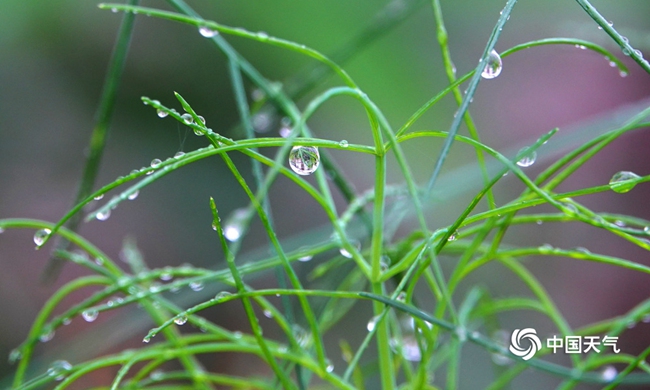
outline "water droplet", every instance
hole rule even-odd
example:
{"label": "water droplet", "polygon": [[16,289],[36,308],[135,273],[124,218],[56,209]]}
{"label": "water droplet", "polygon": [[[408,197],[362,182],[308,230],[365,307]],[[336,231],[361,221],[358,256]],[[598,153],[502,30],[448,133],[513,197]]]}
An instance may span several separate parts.
{"label": "water droplet", "polygon": [[541,220],[537,220],[536,223],[538,225],[542,225],[543,223],[543,221]]}
{"label": "water droplet", "polygon": [[[498,330],[493,334],[492,338],[495,343],[505,349],[507,349],[510,344],[510,339],[511,333],[504,330]],[[514,363],[514,361],[506,355],[496,352],[491,352],[491,358],[494,363],[501,366],[508,365]]]}
{"label": "water droplet", "polygon": [[398,353],[402,355],[407,361],[417,362],[421,360],[421,352],[419,347],[417,341],[414,336],[406,336],[400,341],[396,339],[391,339],[390,343],[394,350]]}
{"label": "water droplet", "polygon": [[155,168],[154,169],[160,166],[162,162],[161,160],[156,158],[157,159],[153,159],[150,164],[151,168]]}
{"label": "water droplet", "polygon": [[633,320],[629,320],[626,325],[626,326],[628,329],[632,329],[636,326],[636,322]]}
{"label": "water droplet", "polygon": [[152,337],[148,335],[144,337],[142,341],[144,343],[148,343],[150,342]]}
{"label": "water droplet", "polygon": [[96,200],[100,200],[104,198],[104,194],[101,194],[96,196],[92,199]]}
{"label": "water droplet", "polygon": [[342,140],[339,142],[339,146],[344,147],[342,148],[347,148],[349,145],[348,141],[346,140]]}
{"label": "water droplet", "polygon": [[646,314],[642,319],[642,322],[646,323],[650,323],[650,314]]}
{"label": "water droplet", "polygon": [[14,349],[10,352],[9,357],[9,363],[12,364],[13,364],[22,359],[22,352],[18,349]]}
{"label": "water droplet", "polygon": [[328,363],[326,367],[326,372],[330,373],[334,371],[334,367],[333,363],[332,363],[328,361]]}
{"label": "water droplet", "polygon": [[372,332],[375,328],[379,319],[380,315],[378,315],[373,317],[368,321],[367,326],[367,328],[368,332]]}
{"label": "water droplet", "polygon": [[169,281],[173,279],[173,275],[171,271],[171,269],[166,269],[162,272],[164,273],[161,273],[160,278],[161,281]]}
{"label": "water droplet", "polygon": [[457,237],[457,232],[453,232],[448,238],[448,241],[451,242],[456,241]]}
{"label": "water droplet", "polygon": [[118,9],[116,8],[111,8],[111,12],[113,13],[117,13],[118,11]]}
{"label": "water droplet", "polygon": [[352,258],[353,256],[348,250],[344,248],[340,248],[339,252],[340,252],[341,255],[347,258]]}
{"label": "water droplet", "polygon": [[178,315],[173,320],[175,324],[180,325],[184,325],[187,321],[188,319],[186,315]]}
{"label": "water droplet", "polygon": [[576,46],[575,44],[575,47],[582,50],[586,50],[587,48],[586,46],[577,44]]}
{"label": "water droplet", "polygon": [[240,208],[234,210],[231,215],[227,218],[223,229],[225,238],[230,241],[233,242],[237,241],[242,235],[244,231],[247,214],[248,213],[246,208]]}
{"label": "water droplet", "polygon": [[273,316],[273,312],[272,314],[271,310],[265,309],[263,312],[264,316],[268,318],[272,318]]}
{"label": "water droplet", "polygon": [[603,368],[601,372],[601,378],[605,381],[609,382],[613,381],[616,377],[618,373],[616,368],[610,365],[608,365]]}
{"label": "water droplet", "polygon": [[160,118],[164,118],[168,116],[168,112],[165,111],[161,109],[157,109],[157,116]]}
{"label": "water droplet", "polygon": [[406,302],[407,295],[406,292],[402,291],[403,292],[400,292],[396,298],[397,301],[402,303]]}
{"label": "water droplet", "polygon": [[309,175],[316,171],[320,162],[320,156],[318,150],[318,148],[310,146],[294,146],[289,155],[289,163],[292,170],[299,175]]}
{"label": "water droplet", "polygon": [[288,138],[291,132],[291,128],[289,127],[284,127],[284,126],[279,129],[279,135],[283,138]]}
{"label": "water droplet", "polygon": [[251,99],[256,102],[259,101],[263,100],[266,96],[265,92],[262,90],[258,88],[256,88],[251,91]]}
{"label": "water droplet", "polygon": [[583,247],[576,247],[575,249],[576,251],[587,255],[591,254],[591,253],[587,248]]}
{"label": "water droplet", "polygon": [[500,55],[493,49],[488,56],[486,65],[484,69],[481,74],[482,77],[486,79],[492,79],[498,77],[502,70],[502,61]]}
{"label": "water droplet", "polygon": [[150,285],[149,290],[150,293],[155,294],[159,293],[161,290],[161,286],[159,283],[155,283],[155,282]]}
{"label": "water droplet", "polygon": [[65,375],[72,369],[72,365],[68,362],[64,360],[55,360],[52,364],[47,371],[47,375],[51,376],[56,378],[54,379],[58,381],[64,379]]}
{"label": "water droplet", "polygon": [[632,172],[626,171],[620,171],[613,175],[609,182],[610,188],[615,192],[620,193],[624,193],[628,192],[633,189],[636,185],[637,181],[640,177],[636,174]]}
{"label": "water droplet", "polygon": [[199,281],[194,281],[189,284],[189,286],[192,290],[196,292],[201,291],[204,287],[204,286],[203,282]]}
{"label": "water droplet", "polygon": [[620,77],[627,77],[628,73],[627,72],[622,70],[622,71],[619,72]]}
{"label": "water droplet", "polygon": [[[532,152],[525,154],[518,162],[517,160],[517,165],[521,167],[528,167],[534,164],[536,160],[537,156],[537,155],[536,151],[530,151]],[[518,154],[523,153],[521,152],[525,153],[526,148],[522,148],[519,152]]]}
{"label": "water droplet", "polygon": [[299,325],[293,325],[292,330],[294,337],[299,346],[306,348],[310,346],[312,341],[311,333],[307,331]]}
{"label": "water droplet", "polygon": [[217,301],[221,301],[224,300],[233,295],[231,292],[227,291],[222,291],[216,294],[214,299]]}
{"label": "water droplet", "polygon": [[553,252],[554,248],[549,244],[544,244],[538,248],[541,254],[549,254]]}
{"label": "water droplet", "polygon": [[206,26],[201,26],[200,25],[199,30],[200,35],[206,38],[211,38],[219,34],[217,30],[213,30]]}
{"label": "water droplet", "polygon": [[62,319],[62,324],[65,326],[69,325],[72,321],[72,319],[68,317],[66,317]]}
{"label": "water droplet", "polygon": [[193,118],[191,114],[187,113],[186,113],[182,115],[181,118],[185,124],[189,124],[188,125],[193,123]]}
{"label": "water droplet", "polygon": [[105,221],[106,220],[110,217],[111,213],[111,210],[107,208],[108,209],[100,210],[100,211],[96,213],[96,219],[101,221]]}
{"label": "water droplet", "polygon": [[114,302],[112,300],[108,300],[110,301],[107,301],[106,305],[109,307],[110,307],[114,306]]}
{"label": "water droplet", "polygon": [[50,235],[51,231],[50,229],[41,229],[37,231],[36,231],[33,238],[34,243],[39,247],[43,245],[47,237]]}
{"label": "water droplet", "polygon": [[262,31],[261,31],[257,33],[257,37],[261,39],[262,40],[267,40],[268,38],[268,34],[266,32]]}
{"label": "water droplet", "polygon": [[609,66],[612,67],[616,67],[616,65],[617,65],[615,61],[609,61]]}
{"label": "water droplet", "polygon": [[181,151],[177,152],[174,156],[174,158],[178,158],[177,159],[182,157],[186,154],[184,152]]}
{"label": "water droplet", "polygon": [[152,371],[149,376],[150,379],[156,381],[160,381],[164,376],[164,371],[161,369],[157,369],[153,371]]}
{"label": "water droplet", "polygon": [[204,117],[199,115],[198,118],[204,126],[206,123],[206,121]]}
{"label": "water droplet", "polygon": [[2,227],[0,227],[0,234],[4,233],[5,229]]}
{"label": "water droplet", "polygon": [[53,339],[55,333],[54,329],[50,328],[48,328],[43,331],[43,333],[39,336],[39,340],[42,342],[47,342]]}
{"label": "water droplet", "polygon": [[92,322],[96,320],[98,316],[99,313],[98,310],[94,309],[88,309],[84,311],[83,310],[82,315],[83,319],[88,322]]}
{"label": "water droplet", "polygon": [[608,21],[607,23],[611,28],[614,24],[613,21]]}
{"label": "water droplet", "polygon": [[139,190],[136,190],[128,195],[127,198],[129,200],[133,200],[137,198],[139,194]]}
{"label": "water droplet", "polygon": [[298,260],[302,262],[307,262],[313,259],[313,256],[311,255],[304,255],[306,256],[299,257]]}
{"label": "water droplet", "polygon": [[251,119],[252,125],[255,132],[260,133],[265,133],[270,130],[273,120],[272,114],[266,111],[261,111],[256,113],[255,113]]}

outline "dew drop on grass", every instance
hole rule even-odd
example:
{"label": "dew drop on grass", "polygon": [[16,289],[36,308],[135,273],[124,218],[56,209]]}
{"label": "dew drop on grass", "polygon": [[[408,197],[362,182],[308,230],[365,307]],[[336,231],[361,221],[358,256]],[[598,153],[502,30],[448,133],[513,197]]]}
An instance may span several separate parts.
{"label": "dew drop on grass", "polygon": [[100,200],[104,198],[104,194],[101,194],[96,196],[92,199],[96,200]]}
{"label": "dew drop on grass", "polygon": [[628,73],[627,72],[622,70],[622,71],[619,72],[620,77],[627,77]]}
{"label": "dew drop on grass", "polygon": [[104,221],[108,219],[109,218],[111,214],[111,210],[110,209],[106,209],[96,213],[96,219],[100,221]]}
{"label": "dew drop on grass", "polygon": [[89,309],[84,311],[83,310],[82,315],[83,319],[88,322],[92,322],[96,320],[98,316],[99,313],[98,310],[94,309]]}
{"label": "dew drop on grass", "polygon": [[289,155],[289,163],[292,170],[299,175],[310,175],[316,171],[320,162],[320,155],[317,147],[307,146],[294,146]]}
{"label": "dew drop on grass", "polygon": [[328,363],[326,367],[326,372],[330,373],[334,371],[334,367],[333,363],[332,363],[328,361],[327,363]]}
{"label": "dew drop on grass", "polygon": [[[537,155],[536,151],[530,151],[532,152],[525,154],[518,162],[517,160],[517,165],[521,167],[528,167],[534,164],[536,160],[537,156]],[[524,152],[527,148],[521,148],[520,153]]]}
{"label": "dew drop on grass", "polygon": [[454,232],[448,237],[448,241],[451,242],[456,241],[457,239],[457,232]]}
{"label": "dew drop on grass", "polygon": [[8,358],[10,364],[13,364],[22,359],[22,352],[18,349],[14,349],[10,352],[9,356],[9,360]]}
{"label": "dew drop on grass", "polygon": [[273,120],[273,116],[269,112],[263,111],[255,113],[251,119],[253,128],[255,132],[260,133],[265,133],[269,131],[271,127]]}
{"label": "dew drop on grass", "polygon": [[221,291],[215,295],[215,300],[217,301],[221,301],[226,299],[231,296],[232,296],[232,293],[228,291]]}
{"label": "dew drop on grass", "polygon": [[650,323],[650,314],[646,314],[642,319],[642,322],[645,323]]}
{"label": "dew drop on grass", "polygon": [[200,291],[204,288],[204,284],[202,282],[198,281],[194,281],[189,284],[189,286],[192,290],[196,292]]}
{"label": "dew drop on grass", "polygon": [[210,27],[205,26],[201,26],[200,25],[199,30],[200,35],[206,38],[211,38],[217,35],[219,31],[208,28]]}
{"label": "dew drop on grass", "polygon": [[180,315],[176,317],[173,320],[175,324],[180,325],[184,325],[187,321],[188,319],[186,315]]}
{"label": "dew drop on grass", "polygon": [[308,348],[311,344],[311,333],[306,330],[300,326],[298,325],[293,325],[292,327],[292,331],[295,339],[299,346],[303,348]]}
{"label": "dew drop on grass", "polygon": [[50,377],[54,377],[58,381],[64,379],[65,375],[72,369],[72,365],[68,361],[62,360],[57,360],[52,363],[52,365],[48,368],[47,373]]}
{"label": "dew drop on grass", "polygon": [[620,171],[613,175],[609,182],[610,187],[614,192],[621,193],[626,193],[633,189],[636,185],[637,181],[640,177],[636,174],[632,172],[626,171]]}
{"label": "dew drop on grass", "polygon": [[151,340],[151,336],[148,335],[144,337],[142,341],[144,343],[149,343]]}
{"label": "dew drop on grass", "polygon": [[154,169],[160,166],[162,162],[161,160],[156,158],[157,159],[153,159],[150,164],[151,168],[155,168]]}
{"label": "dew drop on grass", "polygon": [[311,255],[304,255],[306,256],[299,257],[298,260],[302,262],[307,262],[313,259],[313,256]]}
{"label": "dew drop on grass", "polygon": [[39,247],[43,245],[47,237],[50,235],[51,231],[50,229],[41,229],[37,231],[36,231],[33,238],[34,243]]}
{"label": "dew drop on grass", "polygon": [[234,242],[241,238],[245,227],[244,225],[247,214],[247,208],[240,208],[234,210],[229,217],[225,221],[223,230],[225,238],[230,241]]}
{"label": "dew drop on grass", "polygon": [[265,309],[263,312],[264,316],[268,318],[272,318],[273,316],[273,312],[272,314],[271,310]]}
{"label": "dew drop on grass", "polygon": [[406,292],[402,291],[403,292],[400,292],[396,298],[397,301],[400,302],[405,303],[406,301],[407,296]]}
{"label": "dew drop on grass", "polygon": [[5,229],[2,227],[0,227],[0,234],[4,233]]}
{"label": "dew drop on grass", "polygon": [[539,252],[542,254],[549,254],[553,252],[554,248],[549,244],[544,244],[538,248]]}
{"label": "dew drop on grass", "polygon": [[339,252],[340,252],[341,255],[347,258],[352,258],[353,256],[348,250],[344,248],[340,248]]}
{"label": "dew drop on grass", "polygon": [[615,367],[608,365],[603,368],[601,372],[601,378],[605,381],[609,382],[613,381],[616,377],[618,373]]}
{"label": "dew drop on grass", "polygon": [[175,158],[177,159],[182,157],[186,154],[184,152],[180,151],[178,152],[174,155],[174,159]]}
{"label": "dew drop on grass", "polygon": [[266,33],[267,32],[261,31],[257,33],[257,37],[264,41],[268,39],[268,34]]}
{"label": "dew drop on grass", "polygon": [[339,146],[344,147],[342,148],[347,148],[349,145],[348,141],[346,140],[342,140],[339,142]]}
{"label": "dew drop on grass", "polygon": [[42,342],[47,342],[53,339],[55,333],[54,329],[49,328],[49,329],[44,330],[43,333],[39,336],[39,340]]}
{"label": "dew drop on grass", "polygon": [[[498,330],[493,334],[492,338],[495,344],[507,349],[510,344],[510,333],[504,330]],[[496,364],[502,366],[514,363],[512,359],[507,356],[497,352],[492,352],[491,357],[492,361]]]}
{"label": "dew drop on grass", "polygon": [[168,116],[168,113],[165,111],[161,109],[157,109],[157,116],[160,118],[164,118]]}
{"label": "dew drop on grass", "polygon": [[191,124],[193,123],[193,119],[191,114],[187,113],[186,113],[182,115],[181,118],[185,124]]}
{"label": "dew drop on grass", "polygon": [[372,332],[375,328],[379,319],[380,316],[378,314],[377,316],[373,316],[368,322],[367,324],[367,328],[368,332]]}
{"label": "dew drop on grass", "polygon": [[414,336],[408,336],[403,338],[401,343],[399,346],[398,352],[408,361],[417,362],[421,360],[421,352],[417,341]]}
{"label": "dew drop on grass", "polygon": [[480,75],[485,79],[492,79],[498,77],[502,70],[502,61],[500,55],[495,51],[497,50],[492,50],[488,56],[486,65],[484,69]]}
{"label": "dew drop on grass", "polygon": [[136,190],[128,195],[127,198],[129,200],[133,200],[137,198],[139,194],[139,190]]}

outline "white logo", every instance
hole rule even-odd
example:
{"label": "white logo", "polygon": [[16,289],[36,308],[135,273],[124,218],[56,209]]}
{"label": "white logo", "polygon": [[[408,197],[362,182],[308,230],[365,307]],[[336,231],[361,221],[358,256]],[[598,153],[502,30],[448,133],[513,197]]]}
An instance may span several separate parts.
{"label": "white logo", "polygon": [[[511,339],[511,344],[509,348],[510,352],[524,360],[530,360],[542,346],[540,340],[536,334],[536,330],[532,328],[525,328],[523,329],[515,329],[512,334]],[[528,348],[522,348],[521,343],[522,339],[529,339],[529,344]]]}

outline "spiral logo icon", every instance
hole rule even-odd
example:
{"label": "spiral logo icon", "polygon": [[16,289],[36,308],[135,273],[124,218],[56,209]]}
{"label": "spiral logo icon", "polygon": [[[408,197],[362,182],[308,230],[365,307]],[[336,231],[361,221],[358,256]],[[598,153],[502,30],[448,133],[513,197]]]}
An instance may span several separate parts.
{"label": "spiral logo icon", "polygon": [[[523,329],[515,329],[512,334],[511,339],[511,344],[509,348],[510,352],[524,360],[530,360],[542,346],[540,340],[536,334],[536,330],[532,328],[525,328]],[[524,348],[521,344],[523,339],[528,339],[528,348]]]}

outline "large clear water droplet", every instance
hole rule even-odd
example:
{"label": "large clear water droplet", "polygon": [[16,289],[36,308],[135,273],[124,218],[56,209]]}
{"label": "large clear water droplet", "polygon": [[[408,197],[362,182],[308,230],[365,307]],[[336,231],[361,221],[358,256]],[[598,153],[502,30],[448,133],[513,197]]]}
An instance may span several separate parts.
{"label": "large clear water droplet", "polygon": [[185,124],[192,124],[193,122],[193,118],[191,114],[187,113],[186,113],[182,115],[181,118]]}
{"label": "large clear water droplet", "polygon": [[160,118],[164,118],[168,116],[168,113],[165,111],[161,109],[157,109],[157,116]]}
{"label": "large clear water droplet", "polygon": [[245,226],[244,226],[247,214],[247,208],[240,208],[234,210],[231,214],[226,220],[223,227],[224,235],[226,239],[232,242],[236,241],[240,238],[243,233]]}
{"label": "large clear water droplet", "polygon": [[637,185],[637,181],[640,177],[636,174],[632,172],[626,171],[620,171],[612,176],[609,182],[610,188],[615,192],[620,193],[624,193],[628,192],[633,189]]}
{"label": "large clear water droplet", "polygon": [[51,231],[50,229],[41,229],[37,231],[36,231],[33,238],[34,243],[39,247],[43,245],[47,237],[50,235]]}
{"label": "large clear water droplet", "polygon": [[389,342],[390,347],[394,352],[399,354],[403,356],[403,358],[409,361],[417,362],[421,360],[421,352],[419,347],[417,341],[414,336],[410,335],[404,337],[400,340],[396,338],[391,338]]}
{"label": "large clear water droplet", "polygon": [[368,321],[367,326],[367,328],[368,332],[372,332],[375,328],[380,317],[380,315],[376,315],[378,316],[374,316]]}
{"label": "large clear water droplet", "polygon": [[92,199],[96,200],[100,200],[104,198],[104,194],[101,194],[96,196]]}
{"label": "large clear water droplet", "polygon": [[98,316],[99,313],[98,310],[94,309],[88,309],[84,311],[83,310],[82,315],[83,319],[88,322],[92,322],[96,320]]}
{"label": "large clear water droplet", "polygon": [[192,290],[196,292],[201,291],[204,287],[204,286],[203,282],[199,281],[194,281],[189,284],[189,286]]}
{"label": "large clear water droplet", "polygon": [[128,195],[127,198],[129,200],[133,200],[137,198],[139,194],[139,190],[136,190]]}
{"label": "large clear water droplet", "polygon": [[294,337],[299,346],[306,348],[310,346],[312,341],[311,333],[306,330],[298,325],[292,325],[292,329]]}
{"label": "large clear water droplet", "polygon": [[346,140],[342,140],[339,142],[339,146],[344,147],[342,148],[347,148],[349,145],[348,141]]}
{"label": "large clear water droplet", "polygon": [[309,175],[316,171],[320,162],[320,156],[317,147],[307,146],[294,146],[289,155],[289,162],[290,166],[294,172],[300,175]]}
{"label": "large clear water droplet", "polygon": [[502,70],[502,61],[500,55],[493,49],[488,56],[486,65],[481,74],[484,79],[492,79],[498,77]]}
{"label": "large clear water droplet", "polygon": [[55,377],[55,380],[59,381],[64,379],[65,375],[72,369],[72,365],[68,361],[62,360],[58,360],[53,362],[51,366],[47,369],[47,374],[52,377]]}
{"label": "large clear water droplet", "polygon": [[219,31],[208,28],[210,27],[204,26],[200,26],[199,28],[199,32],[201,36],[208,38],[211,38],[217,35]]}
{"label": "large clear water droplet", "polygon": [[177,159],[182,157],[186,154],[184,152],[180,151],[178,152],[174,155],[174,159],[175,158]]}
{"label": "large clear water droplet", "polygon": [[[526,153],[518,162],[517,160],[517,165],[521,167],[528,167],[534,164],[536,160],[537,156],[537,155],[536,151],[532,151],[528,153]],[[519,151],[518,155],[519,153],[523,153],[525,152],[527,148],[523,148]]]}
{"label": "large clear water droplet", "polygon": [[176,317],[173,320],[175,324],[180,325],[184,325],[187,321],[188,319],[186,315],[180,315]]}
{"label": "large clear water droplet", "polygon": [[151,168],[155,168],[154,169],[160,166],[162,162],[161,160],[156,158],[157,159],[153,159],[150,164]]}

